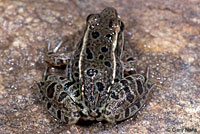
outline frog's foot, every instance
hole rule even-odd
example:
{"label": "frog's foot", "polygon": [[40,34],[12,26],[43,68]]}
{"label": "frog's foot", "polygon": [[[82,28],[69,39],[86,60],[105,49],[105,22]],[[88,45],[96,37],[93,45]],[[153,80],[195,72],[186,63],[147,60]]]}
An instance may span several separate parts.
{"label": "frog's foot", "polygon": [[64,42],[65,41],[60,41],[62,42],[59,42],[57,46],[51,51],[50,50],[50,42],[48,45],[48,51],[45,55],[44,58],[45,62],[52,66],[56,66],[58,67],[69,64],[70,56],[68,55],[62,54],[58,54],[57,52],[60,48]]}
{"label": "frog's foot", "polygon": [[136,114],[144,104],[153,86],[148,80],[148,71],[147,74],[146,78],[143,76],[139,74],[135,74],[128,76],[123,79],[119,80],[118,82],[114,83],[110,91],[110,95],[108,100],[110,101],[106,108],[104,117],[108,122],[112,123],[125,120],[126,119],[131,117]]}
{"label": "frog's foot", "polygon": [[[68,124],[74,124],[79,120],[80,116],[79,111],[76,104],[73,96],[78,89],[77,88],[78,85],[69,81],[63,79],[63,77],[59,77],[54,75],[49,75],[45,81],[38,82],[37,85],[39,90],[42,97],[42,99],[45,103],[46,108],[47,108],[49,113],[60,121]],[[62,83],[61,81],[62,79]]]}

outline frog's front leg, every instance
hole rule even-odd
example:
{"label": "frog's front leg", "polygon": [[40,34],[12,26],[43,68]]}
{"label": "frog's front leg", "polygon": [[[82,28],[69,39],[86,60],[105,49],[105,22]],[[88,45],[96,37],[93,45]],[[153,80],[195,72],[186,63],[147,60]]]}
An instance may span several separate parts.
{"label": "frog's front leg", "polygon": [[120,121],[122,121],[133,116],[136,112],[140,110],[140,109],[144,104],[148,96],[151,89],[152,89],[153,85],[152,83],[148,81],[148,74],[145,79],[145,77],[139,74],[133,74],[129,76],[128,76],[123,79],[119,80],[114,80],[116,81],[113,85],[110,90],[110,94],[109,99],[108,98],[109,103],[106,108],[104,117],[108,122],[113,123]]}
{"label": "frog's front leg", "polygon": [[68,55],[62,54],[58,54],[57,52],[63,44],[65,41],[60,41],[62,42],[59,42],[57,46],[51,51],[49,50],[50,48],[50,42],[48,45],[48,51],[45,55],[44,58],[45,62],[49,64],[50,65],[55,67],[55,66],[59,67],[65,65],[67,65],[68,64],[70,60],[70,56]]}
{"label": "frog's front leg", "polygon": [[37,83],[37,85],[43,101],[45,102],[45,106],[50,114],[56,118],[60,121],[69,124],[74,124],[78,121],[80,117],[79,110],[80,110],[76,103],[76,101],[79,96],[80,86],[79,84],[68,80],[62,76],[57,76],[53,74],[50,74],[46,76],[46,80],[44,80],[40,82]]}

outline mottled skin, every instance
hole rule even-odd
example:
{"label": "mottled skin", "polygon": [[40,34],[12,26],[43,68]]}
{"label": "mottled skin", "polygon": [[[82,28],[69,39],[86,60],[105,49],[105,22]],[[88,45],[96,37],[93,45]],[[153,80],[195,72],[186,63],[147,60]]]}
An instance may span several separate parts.
{"label": "mottled skin", "polygon": [[52,115],[61,121],[70,124],[76,123],[79,119],[100,121],[105,120],[111,123],[113,123],[124,120],[134,115],[143,105],[149,93],[153,86],[148,80],[148,70],[145,77],[139,74],[135,73],[136,71],[130,68],[124,69],[124,65],[121,60],[122,56],[124,41],[123,32],[124,26],[115,9],[113,8],[106,8],[99,14],[92,14],[87,17],[85,31],[83,36],[77,45],[77,48],[73,54],[73,56],[70,60],[67,56],[57,54],[56,52],[62,44],[61,42],[52,52],[48,52],[45,58],[45,60],[49,66],[59,66],[66,65],[66,74],[64,77],[53,74],[49,74],[45,72],[44,79],[38,83],[38,87],[48,110]]}

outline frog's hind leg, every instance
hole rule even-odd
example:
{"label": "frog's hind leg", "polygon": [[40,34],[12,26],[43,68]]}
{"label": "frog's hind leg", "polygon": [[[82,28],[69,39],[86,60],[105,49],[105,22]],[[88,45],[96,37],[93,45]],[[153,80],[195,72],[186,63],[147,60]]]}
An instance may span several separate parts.
{"label": "frog's hind leg", "polygon": [[52,75],[54,74],[49,74],[46,80],[37,83],[38,88],[42,97],[42,99],[45,103],[45,106],[50,114],[56,118],[61,122],[63,122],[67,124],[74,124],[79,120],[80,116],[78,108],[73,97],[75,93],[73,92],[77,92],[78,88],[77,89],[78,85],[74,83],[70,83],[70,81],[64,80],[62,81],[64,82],[59,82],[64,78],[58,76]]}
{"label": "frog's hind leg", "polygon": [[126,78],[120,80],[113,84],[113,85],[110,91],[110,95],[108,101],[110,102],[107,106],[105,112],[104,119],[111,123],[112,123],[125,120],[126,119],[131,117],[136,114],[144,104],[153,86],[153,84],[152,83],[148,81],[148,70],[146,78],[143,76],[139,74],[135,74],[125,77]]}

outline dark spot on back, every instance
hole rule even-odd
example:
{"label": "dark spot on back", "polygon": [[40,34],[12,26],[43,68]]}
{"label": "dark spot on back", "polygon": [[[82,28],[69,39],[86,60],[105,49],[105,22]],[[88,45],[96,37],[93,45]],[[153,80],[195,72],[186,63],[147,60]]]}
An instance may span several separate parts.
{"label": "dark spot on back", "polygon": [[59,95],[58,102],[61,102],[68,94],[66,92],[63,92]]}
{"label": "dark spot on back", "polygon": [[91,50],[88,48],[86,48],[87,58],[88,59],[92,59],[93,57]]}
{"label": "dark spot on back", "polygon": [[94,69],[88,69],[87,71],[87,75],[91,77],[97,74],[98,72],[98,70]]}
{"label": "dark spot on back", "polygon": [[47,104],[47,109],[50,109],[52,105],[49,101]]}
{"label": "dark spot on back", "polygon": [[99,59],[102,60],[103,60],[104,56],[103,55],[99,55]]}
{"label": "dark spot on back", "polygon": [[97,31],[93,32],[92,31],[92,36],[94,39],[98,38],[100,34],[98,33],[100,32],[95,32]]}
{"label": "dark spot on back", "polygon": [[76,77],[79,77],[79,73],[74,73],[75,78]]}
{"label": "dark spot on back", "polygon": [[53,96],[55,91],[55,87],[56,83],[54,83],[50,84],[50,85],[47,89],[47,95],[49,98],[53,98]]}
{"label": "dark spot on back", "polygon": [[103,83],[99,82],[97,82],[96,85],[98,89],[100,92],[103,91],[104,87]]}
{"label": "dark spot on back", "polygon": [[114,79],[114,82],[119,82],[119,79]]}
{"label": "dark spot on back", "polygon": [[61,121],[61,111],[59,109],[57,112],[57,116]]}
{"label": "dark spot on back", "polygon": [[134,99],[134,94],[133,96],[130,92],[129,95],[128,93],[126,99],[131,103],[132,103]]}
{"label": "dark spot on back", "polygon": [[107,67],[111,67],[111,63],[109,61],[105,61],[104,63]]}
{"label": "dark spot on back", "polygon": [[111,34],[108,34],[104,37],[106,37],[106,39],[111,41],[113,37]]}
{"label": "dark spot on back", "polygon": [[129,109],[128,107],[125,111],[125,117],[126,119],[129,115]]}
{"label": "dark spot on back", "polygon": [[119,97],[117,95],[116,96],[114,92],[111,92],[110,95],[113,99],[119,99]]}
{"label": "dark spot on back", "polygon": [[130,93],[130,91],[129,87],[125,87],[124,90],[126,93]]}
{"label": "dark spot on back", "polygon": [[74,84],[74,82],[67,82],[64,86],[64,90],[67,90],[70,86]]}
{"label": "dark spot on back", "polygon": [[140,95],[143,93],[143,87],[141,81],[137,80],[136,82],[137,82],[138,91]]}
{"label": "dark spot on back", "polygon": [[78,63],[79,65],[78,60],[75,64],[76,67],[78,67]]}
{"label": "dark spot on back", "polygon": [[108,50],[108,48],[104,47],[102,47],[101,50],[103,52],[107,52]]}

